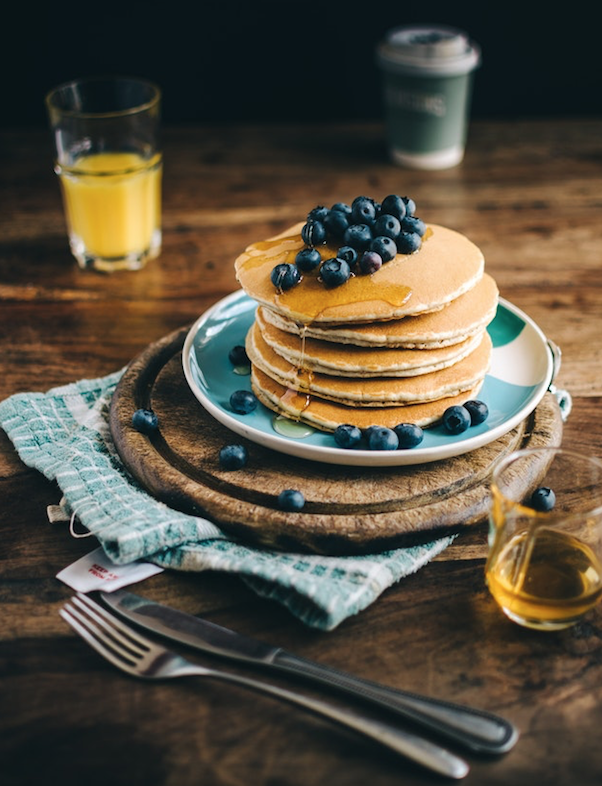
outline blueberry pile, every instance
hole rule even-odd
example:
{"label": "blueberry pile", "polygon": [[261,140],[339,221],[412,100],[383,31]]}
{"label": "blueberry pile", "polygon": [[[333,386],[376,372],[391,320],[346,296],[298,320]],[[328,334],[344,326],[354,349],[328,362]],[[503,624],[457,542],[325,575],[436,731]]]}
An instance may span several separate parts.
{"label": "blueberry pile", "polygon": [[[311,210],[301,231],[305,247],[297,254],[294,264],[282,263],[275,266],[271,273],[271,281],[279,291],[289,290],[300,282],[304,273],[317,271],[319,278],[327,288],[337,287],[347,282],[352,275],[371,275],[398,254],[410,254],[420,249],[426,229],[425,223],[415,215],[416,206],[413,200],[407,196],[389,195],[380,203],[366,196],[357,196],[350,205],[340,202],[329,208],[318,206]],[[336,256],[322,261],[317,247],[327,243],[338,246]]]}

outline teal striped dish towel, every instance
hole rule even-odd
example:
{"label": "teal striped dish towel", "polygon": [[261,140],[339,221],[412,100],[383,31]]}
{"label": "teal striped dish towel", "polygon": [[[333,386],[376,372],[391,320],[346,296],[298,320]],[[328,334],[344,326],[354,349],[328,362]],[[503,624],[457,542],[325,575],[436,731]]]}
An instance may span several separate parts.
{"label": "teal striped dish towel", "polygon": [[102,378],[82,380],[41,393],[20,393],[0,402],[0,422],[23,462],[59,485],[66,507],[98,541],[108,558],[117,566],[144,560],[168,569],[183,571],[219,571],[236,574],[257,594],[281,603],[306,625],[322,630],[332,630],[345,619],[362,611],[378,598],[385,589],[421,568],[450,544],[453,535],[422,545],[391,550],[379,554],[343,557],[285,553],[249,546],[233,539],[209,520],[174,510],[153,498],[133,480],[122,463],[111,439],[108,420],[111,398],[123,370]]}

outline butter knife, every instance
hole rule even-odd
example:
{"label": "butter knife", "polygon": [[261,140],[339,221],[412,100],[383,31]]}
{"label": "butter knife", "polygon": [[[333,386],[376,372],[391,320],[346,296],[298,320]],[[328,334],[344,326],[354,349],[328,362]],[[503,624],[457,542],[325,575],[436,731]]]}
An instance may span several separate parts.
{"label": "butter knife", "polygon": [[404,718],[438,733],[477,752],[493,754],[505,753],[513,747],[519,736],[516,727],[506,719],[485,711],[391,688],[314,662],[194,616],[122,590],[110,593],[100,592],[103,602],[120,615],[146,629],[173,640],[211,654],[266,667],[275,672],[305,679],[396,713]]}

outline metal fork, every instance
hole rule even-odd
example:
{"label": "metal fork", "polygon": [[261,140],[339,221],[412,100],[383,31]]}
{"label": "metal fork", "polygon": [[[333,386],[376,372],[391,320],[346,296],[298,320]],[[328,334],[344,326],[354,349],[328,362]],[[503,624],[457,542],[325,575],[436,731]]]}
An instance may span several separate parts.
{"label": "metal fork", "polygon": [[213,678],[261,692],[299,707],[367,737],[387,748],[437,773],[456,779],[464,778],[469,771],[468,763],[436,744],[407,731],[399,729],[355,712],[279,687],[270,683],[219,670],[206,668],[190,661],[139,634],[85,595],[79,593],[59,611],[65,621],[93,648],[115,666],[131,675],[148,680],[190,676]]}

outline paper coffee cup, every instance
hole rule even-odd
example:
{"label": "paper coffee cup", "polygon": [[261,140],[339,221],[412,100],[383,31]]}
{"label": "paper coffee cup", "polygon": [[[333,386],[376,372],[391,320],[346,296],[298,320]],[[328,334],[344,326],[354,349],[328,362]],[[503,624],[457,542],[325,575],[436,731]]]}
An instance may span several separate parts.
{"label": "paper coffee cup", "polygon": [[481,60],[480,49],[464,32],[451,27],[435,25],[398,27],[389,31],[377,50],[377,62],[382,70],[386,127],[391,157],[395,162],[409,167],[423,169],[445,169],[459,164],[464,155],[474,72]]}

